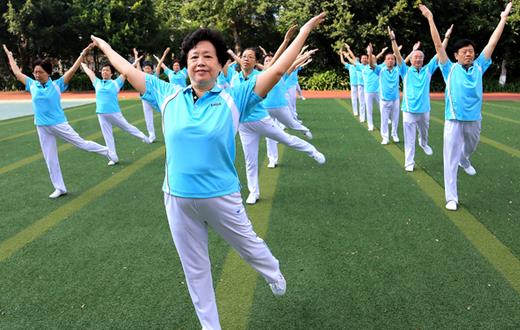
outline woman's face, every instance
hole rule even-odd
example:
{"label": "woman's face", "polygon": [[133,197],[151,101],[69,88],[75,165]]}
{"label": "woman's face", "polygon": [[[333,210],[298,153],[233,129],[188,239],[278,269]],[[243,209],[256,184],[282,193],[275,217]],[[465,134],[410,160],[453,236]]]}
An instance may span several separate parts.
{"label": "woman's face", "polygon": [[215,48],[211,42],[205,40],[197,43],[187,54],[187,69],[190,80],[194,86],[205,89],[212,88],[216,81],[218,75],[222,68],[221,64],[219,63]]}
{"label": "woman's face", "polygon": [[143,71],[148,74],[153,74],[153,68],[151,66],[147,65],[143,67]]}
{"label": "woman's face", "polygon": [[264,66],[265,66],[269,65],[270,61],[271,63],[272,57],[270,56],[266,56],[264,59]]}
{"label": "woman's face", "polygon": [[36,66],[35,66],[33,70],[33,74],[36,80],[41,83],[43,84],[47,82],[49,78],[49,74],[40,66],[38,65]]}
{"label": "woman's face", "polygon": [[179,62],[175,62],[173,65],[173,69],[175,73],[176,71],[176,73],[180,71],[180,67],[181,69]]}
{"label": "woman's face", "polygon": [[256,55],[254,51],[250,49],[246,49],[243,53],[241,57],[242,61],[242,69],[246,70],[250,70],[253,69],[257,62]]}

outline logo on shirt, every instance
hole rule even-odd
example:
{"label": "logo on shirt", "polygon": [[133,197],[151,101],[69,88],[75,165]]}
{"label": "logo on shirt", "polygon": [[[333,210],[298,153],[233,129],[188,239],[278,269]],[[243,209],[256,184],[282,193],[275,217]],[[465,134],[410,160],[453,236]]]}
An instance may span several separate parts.
{"label": "logo on shirt", "polygon": [[221,103],[219,102],[217,103],[211,103],[210,106],[212,107],[217,106],[221,106]]}

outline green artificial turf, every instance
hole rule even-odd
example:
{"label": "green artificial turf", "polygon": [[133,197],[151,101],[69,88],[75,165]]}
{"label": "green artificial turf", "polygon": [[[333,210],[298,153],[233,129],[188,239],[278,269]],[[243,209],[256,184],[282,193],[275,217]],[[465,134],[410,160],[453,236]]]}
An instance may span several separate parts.
{"label": "green artificial turf", "polygon": [[[261,190],[267,192],[257,205],[247,207],[251,220],[280,263],[288,288],[286,296],[274,297],[262,277],[239,276],[251,271],[248,265],[225,263],[233,253],[225,242],[210,229],[209,240],[215,286],[219,294],[222,324],[231,329],[512,329],[520,328],[520,294],[490,260],[486,259],[454,223],[442,205],[430,198],[418,181],[418,175],[406,173],[401,162],[392,155],[391,146],[381,146],[377,130],[373,135],[351,113],[350,100],[323,99],[298,102],[299,116],[314,134],[312,142],[327,158],[326,165],[319,165],[307,155],[285,147],[277,169],[266,169],[265,145],[262,140],[259,154]],[[113,186],[68,216],[0,263],[0,329],[200,329],[186,286],[184,276],[171,237],[163,205],[161,189],[165,159],[161,156],[148,162],[125,180]],[[0,245],[59,208],[73,206],[76,199],[163,147],[159,119],[156,115],[157,144],[148,145],[120,131],[115,133],[120,165],[108,167],[104,158],[72,148],[60,153],[60,162],[69,194],[56,201],[46,197],[53,190],[42,158],[0,175],[1,195]],[[520,186],[518,181],[520,158],[481,142],[472,160],[478,174],[472,178],[459,171],[459,190],[461,206],[509,249],[515,258],[520,258]],[[41,153],[31,118],[1,122],[0,168]],[[515,136],[520,118],[517,102],[485,102],[482,135],[517,150],[520,146]],[[443,119],[443,102],[433,102],[429,141],[435,153],[429,158],[418,148],[416,155],[417,168],[442,188],[442,125],[432,118]],[[125,117],[145,131],[140,101],[122,101]],[[99,133],[99,125],[95,117],[70,124],[84,137]],[[94,115],[94,106],[89,105],[65,111],[70,121]],[[237,137],[237,168],[242,184],[242,196],[247,197],[243,153]],[[247,303],[238,294],[243,287],[253,291]],[[31,130],[35,133],[6,141],[1,139]],[[374,125],[379,127],[379,112],[374,109]],[[267,185],[274,185],[272,195]],[[395,146],[403,149],[402,141]]]}

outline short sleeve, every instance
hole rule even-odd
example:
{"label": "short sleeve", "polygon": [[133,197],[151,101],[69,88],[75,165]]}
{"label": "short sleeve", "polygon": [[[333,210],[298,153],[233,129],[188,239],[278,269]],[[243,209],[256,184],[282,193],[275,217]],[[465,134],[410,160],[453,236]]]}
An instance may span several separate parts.
{"label": "short sleeve", "polygon": [[446,63],[442,64],[443,63],[439,63],[439,67],[443,76],[444,80],[446,81],[449,75],[451,69],[454,64],[451,60],[447,59]]}
{"label": "short sleeve", "polygon": [[29,92],[30,92],[30,89],[33,84],[34,84],[34,80],[27,76],[26,75],[25,86],[25,90]]}
{"label": "short sleeve", "polygon": [[170,76],[171,73],[173,73],[173,71],[167,67],[164,69],[164,73],[168,76]]}
{"label": "short sleeve", "polygon": [[439,62],[438,57],[436,54],[430,61],[427,66],[430,73],[432,75],[439,66]]}
{"label": "short sleeve", "polygon": [[403,79],[406,74],[408,70],[408,67],[404,62],[403,60],[402,63],[397,65],[399,72],[399,73]]}
{"label": "short sleeve", "polygon": [[475,61],[482,69],[483,74],[490,66],[492,62],[491,58],[487,59],[485,57],[484,52],[481,52],[477,59]]}
{"label": "short sleeve", "polygon": [[183,68],[180,72],[185,78],[186,79],[188,77],[187,70],[186,68]]}
{"label": "short sleeve", "polygon": [[155,106],[160,106],[164,101],[167,97],[177,92],[178,89],[181,88],[180,86],[168,83],[164,81],[153,75],[147,74],[146,77],[146,81],[145,85],[146,89],[145,93],[143,94],[141,98],[151,104]]}
{"label": "short sleeve", "polygon": [[240,120],[249,116],[256,105],[262,101],[263,99],[254,92],[254,88],[256,84],[257,76],[255,76],[237,86],[230,88],[230,93],[240,113]]}
{"label": "short sleeve", "polygon": [[377,75],[379,75],[380,74],[382,69],[380,65],[378,65],[374,67],[373,72]]}
{"label": "short sleeve", "polygon": [[61,93],[67,90],[68,88],[68,84],[65,84],[64,79],[64,77],[63,76],[58,79],[59,80],[53,81],[59,88]]}
{"label": "short sleeve", "polygon": [[347,63],[345,63],[344,67],[347,71],[348,70],[351,64]]}
{"label": "short sleeve", "polygon": [[94,81],[93,80],[92,84],[94,88],[95,89],[96,89],[96,85],[97,87],[100,81],[99,78],[96,77]]}
{"label": "short sleeve", "polygon": [[115,81],[117,86],[119,90],[122,89],[123,85],[124,87],[124,82],[121,76],[119,76]]}

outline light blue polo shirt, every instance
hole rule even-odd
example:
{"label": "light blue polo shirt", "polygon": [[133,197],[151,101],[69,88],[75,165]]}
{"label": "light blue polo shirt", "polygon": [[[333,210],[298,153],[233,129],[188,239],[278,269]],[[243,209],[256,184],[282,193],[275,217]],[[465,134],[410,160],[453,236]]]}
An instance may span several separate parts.
{"label": "light blue polo shirt", "polygon": [[473,63],[473,65],[466,70],[463,66],[458,63],[454,63],[449,60],[444,64],[439,65],[446,84],[445,97],[445,120],[473,121],[482,120],[481,114],[483,94],[483,75],[492,63],[492,59],[486,59],[483,51]]}
{"label": "light blue polo shirt", "polygon": [[[288,102],[285,96],[287,89],[284,77],[282,77],[276,85],[271,89],[262,103],[266,109],[270,109],[286,107],[288,106]],[[287,77],[287,74],[283,75]]]}
{"label": "light blue polo shirt", "polygon": [[61,106],[61,93],[65,91],[68,87],[64,82],[63,76],[54,82],[49,78],[47,82],[43,85],[39,82],[28,77],[25,79],[25,85],[26,91],[30,92],[32,97],[32,102],[34,114],[34,123],[38,126],[54,126],[68,121]]}
{"label": "light blue polo shirt", "polygon": [[429,112],[431,108],[430,101],[430,84],[432,75],[438,67],[438,59],[436,54],[425,67],[424,66],[419,70],[412,66],[407,66],[403,61],[400,67],[399,65],[400,74],[403,80],[403,96],[401,109],[403,112],[418,113],[424,113]]}
{"label": "light blue polo shirt", "polygon": [[345,67],[345,69],[349,71],[350,85],[353,86],[357,86],[359,83],[358,72],[356,66],[349,63],[346,63],[344,67]]}
{"label": "light blue polo shirt", "polygon": [[285,82],[287,89],[290,89],[295,87],[298,83],[298,73],[301,69],[301,67],[296,68],[291,74],[289,74],[285,80]]}
{"label": "light blue polo shirt", "polygon": [[[241,118],[241,122],[252,122],[261,120],[269,116],[268,112],[262,102],[255,104],[253,109],[250,109],[249,114],[245,118]],[[262,72],[255,69],[254,68],[247,78],[245,78],[242,71],[236,75],[233,79],[233,83],[230,85],[233,87],[239,86],[247,82],[254,77],[256,82],[256,76]]]}
{"label": "light blue polo shirt", "polygon": [[[251,78],[239,86],[222,89],[216,85],[194,103],[191,86],[183,88],[163,81],[156,76],[146,75],[146,91],[142,98],[146,100],[152,99],[161,106],[166,152],[165,178],[162,191],[175,196],[189,198],[209,198],[223,196],[240,191],[240,184],[234,164],[235,158],[235,136],[239,120],[249,115],[249,111],[263,99],[254,92],[256,77]],[[179,93],[174,99],[170,99],[175,93]]]}
{"label": "light blue polo shirt", "polygon": [[386,64],[382,63],[374,68],[374,73],[378,75],[379,79],[379,91],[380,99],[386,101],[394,101],[399,99],[399,71],[398,67],[394,66],[390,71]]}
{"label": "light blue polo shirt", "polygon": [[167,67],[164,71],[164,72],[168,77],[170,83],[175,84],[176,84],[182,87],[186,87],[187,85],[186,80],[188,76],[187,74],[187,70],[188,69],[184,68],[180,70],[176,73],[176,72],[168,68]]}
{"label": "light blue polo shirt", "polygon": [[377,93],[379,90],[379,78],[378,76],[370,66],[371,65],[362,65],[360,64],[362,67],[361,73],[364,84],[364,92],[367,93]]}
{"label": "light blue polo shirt", "polygon": [[361,64],[358,60],[356,60],[354,65],[356,69],[358,80],[358,85],[360,86],[364,86],[364,81],[362,75],[362,71],[365,65]]}
{"label": "light blue polo shirt", "polygon": [[103,80],[96,78],[93,84],[96,92],[96,113],[101,114],[115,113],[121,111],[119,106],[118,99],[118,94],[124,83],[124,82],[120,75],[117,79],[113,80]]}

